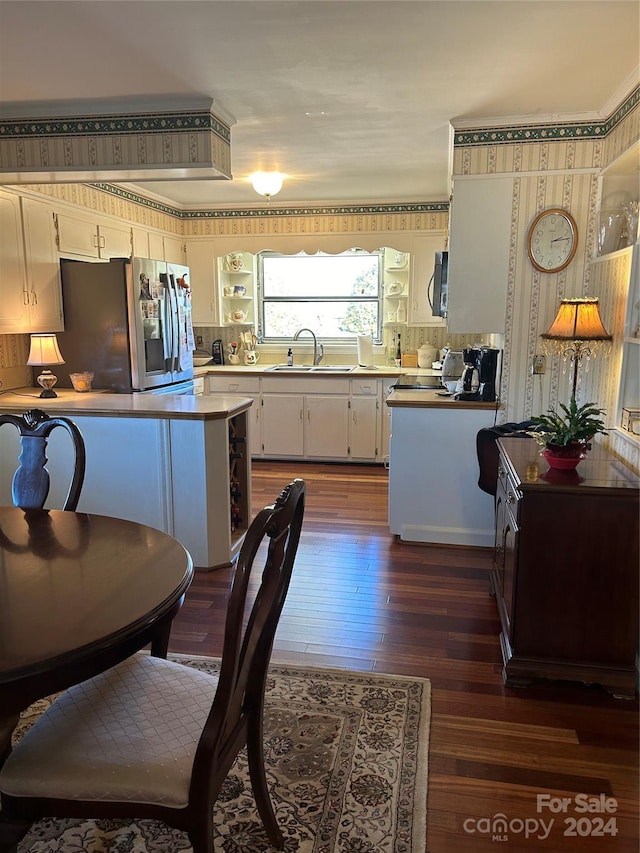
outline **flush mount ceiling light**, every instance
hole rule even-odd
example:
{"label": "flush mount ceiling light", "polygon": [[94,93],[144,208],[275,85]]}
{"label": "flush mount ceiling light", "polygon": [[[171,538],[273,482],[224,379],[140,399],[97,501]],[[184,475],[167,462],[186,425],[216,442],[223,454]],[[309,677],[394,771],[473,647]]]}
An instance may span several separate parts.
{"label": "flush mount ceiling light", "polygon": [[250,176],[251,183],[254,189],[257,193],[265,196],[268,204],[271,197],[279,192],[283,185],[284,175],[278,172],[256,172]]}

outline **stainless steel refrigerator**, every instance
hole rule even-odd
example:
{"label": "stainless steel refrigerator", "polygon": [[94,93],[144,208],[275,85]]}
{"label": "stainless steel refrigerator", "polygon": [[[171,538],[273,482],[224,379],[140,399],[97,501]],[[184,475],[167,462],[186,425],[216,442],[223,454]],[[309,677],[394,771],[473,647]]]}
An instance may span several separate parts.
{"label": "stainless steel refrigerator", "polygon": [[193,387],[193,335],[187,267],[147,259],[113,259],[106,264],[61,259],[61,274],[65,331],[56,335],[66,365],[58,371],[58,386],[71,387],[70,373],[89,371],[94,372],[93,389],[107,389],[114,392],[189,393]]}

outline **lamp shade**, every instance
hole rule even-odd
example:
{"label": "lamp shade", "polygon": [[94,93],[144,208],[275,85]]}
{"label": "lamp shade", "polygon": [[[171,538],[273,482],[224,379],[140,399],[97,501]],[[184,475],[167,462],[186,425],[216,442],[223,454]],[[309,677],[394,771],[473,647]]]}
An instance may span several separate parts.
{"label": "lamp shade", "polygon": [[251,182],[254,189],[259,194],[264,195],[267,199],[276,194],[282,189],[284,176],[278,172],[255,172],[251,177]]}
{"label": "lamp shade", "polygon": [[29,365],[64,364],[64,360],[60,352],[55,334],[31,334],[30,350],[27,363]]}
{"label": "lamp shade", "polygon": [[594,297],[583,297],[571,299],[562,299],[555,318],[549,329],[541,337],[546,340],[567,341],[609,341],[613,339],[607,332],[603,325],[599,311],[599,300]]}

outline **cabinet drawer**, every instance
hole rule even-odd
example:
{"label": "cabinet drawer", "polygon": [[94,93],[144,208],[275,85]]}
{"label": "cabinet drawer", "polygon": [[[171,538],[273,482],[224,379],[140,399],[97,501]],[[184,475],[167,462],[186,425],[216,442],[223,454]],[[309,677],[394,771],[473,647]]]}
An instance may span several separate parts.
{"label": "cabinet drawer", "polygon": [[345,379],[313,376],[284,376],[262,375],[262,391],[273,393],[300,393],[312,395],[319,394],[340,394],[349,395],[349,381]]}
{"label": "cabinet drawer", "polygon": [[255,395],[259,394],[260,388],[260,379],[256,376],[235,376],[228,375],[224,376],[208,376],[208,392],[213,394],[218,393],[242,393],[251,395]]}
{"label": "cabinet drawer", "polygon": [[378,381],[374,379],[362,378],[350,379],[351,389],[351,395],[360,395],[375,396],[378,392]]}
{"label": "cabinet drawer", "polygon": [[498,489],[504,496],[505,503],[516,522],[518,518],[519,503],[522,496],[519,490],[516,486],[510,474],[506,464],[502,456],[500,456],[498,466]]}

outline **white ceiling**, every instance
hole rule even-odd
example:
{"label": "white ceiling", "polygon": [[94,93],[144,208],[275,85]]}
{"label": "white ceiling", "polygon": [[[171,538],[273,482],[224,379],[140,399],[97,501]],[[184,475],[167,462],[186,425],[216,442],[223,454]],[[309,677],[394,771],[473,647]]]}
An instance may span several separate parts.
{"label": "white ceiling", "polygon": [[0,103],[40,104],[62,100],[158,97],[209,97],[236,120],[231,130],[232,180],[140,183],[138,191],[180,206],[209,208],[257,204],[246,176],[257,169],[280,170],[289,176],[273,204],[443,201],[449,197],[451,126],[487,125],[604,118],[638,79],[640,4],[635,0],[329,0],[229,0],[81,0],[0,0]]}

